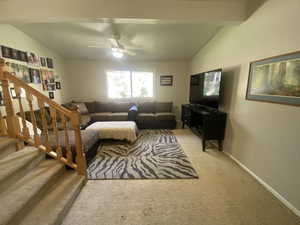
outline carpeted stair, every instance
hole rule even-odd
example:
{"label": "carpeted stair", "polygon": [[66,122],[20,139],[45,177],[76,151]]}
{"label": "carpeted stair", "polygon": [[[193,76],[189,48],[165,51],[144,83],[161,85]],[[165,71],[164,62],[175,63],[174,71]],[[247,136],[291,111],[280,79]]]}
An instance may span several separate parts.
{"label": "carpeted stair", "polygon": [[15,225],[20,224],[25,225],[56,225],[60,224],[85,183],[84,177],[77,175],[76,171],[70,169],[66,169],[63,164],[55,160],[45,158],[45,154],[41,152],[35,147],[24,147],[22,150],[16,151],[16,140],[5,138],[0,138],[0,225]]}

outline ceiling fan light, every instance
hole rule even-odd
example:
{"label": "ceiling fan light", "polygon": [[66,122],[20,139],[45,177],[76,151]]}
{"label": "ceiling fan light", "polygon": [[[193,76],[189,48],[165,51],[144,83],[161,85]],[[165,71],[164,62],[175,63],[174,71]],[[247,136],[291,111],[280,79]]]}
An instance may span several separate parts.
{"label": "ceiling fan light", "polygon": [[116,58],[122,58],[124,56],[123,52],[119,51],[116,51],[112,50],[112,55]]}

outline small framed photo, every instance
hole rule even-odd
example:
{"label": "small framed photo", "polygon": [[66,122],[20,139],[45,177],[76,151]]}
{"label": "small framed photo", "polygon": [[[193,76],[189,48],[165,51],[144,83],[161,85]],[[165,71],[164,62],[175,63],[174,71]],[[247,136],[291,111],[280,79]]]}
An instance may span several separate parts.
{"label": "small framed photo", "polygon": [[34,83],[41,83],[40,73],[41,72],[37,69],[30,68],[29,70],[31,82]]}
{"label": "small framed photo", "polygon": [[40,62],[42,67],[47,67],[46,58],[44,57],[40,57]]}
{"label": "small framed photo", "polygon": [[47,66],[49,68],[53,69],[54,67],[53,63],[53,59],[49,58],[46,58]]}
{"label": "small framed photo", "polygon": [[60,90],[61,88],[61,83],[59,82],[55,82],[56,88],[56,89]]}
{"label": "small framed photo", "polygon": [[0,91],[0,106],[4,106],[4,103],[2,91]]}
{"label": "small framed photo", "polygon": [[27,55],[28,60],[28,64],[31,66],[38,67],[40,66],[40,60],[37,54],[30,52],[28,52]]}
{"label": "small framed photo", "polygon": [[19,60],[24,62],[28,62],[27,53],[28,52],[20,51],[19,52]]}
{"label": "small framed photo", "polygon": [[49,92],[49,97],[50,99],[54,99],[54,92]]}
{"label": "small framed photo", "polygon": [[171,75],[161,75],[160,78],[160,86],[172,86],[173,84],[173,76]]}
{"label": "small framed photo", "polygon": [[11,97],[14,99],[17,98],[16,93],[14,88],[10,88]]}
{"label": "small framed photo", "polygon": [[56,84],[54,83],[48,83],[47,86],[47,90],[50,91],[55,91],[56,89]]}
{"label": "small framed photo", "polygon": [[19,60],[20,58],[19,54],[19,50],[15,49],[11,49],[12,59]]}
{"label": "small framed photo", "polygon": [[23,65],[19,65],[20,69],[22,73],[22,80],[27,83],[31,83],[30,73],[29,72],[29,68],[27,66]]}
{"label": "small framed photo", "polygon": [[12,58],[12,49],[8,47],[5,46],[1,46],[2,57],[7,58]]}

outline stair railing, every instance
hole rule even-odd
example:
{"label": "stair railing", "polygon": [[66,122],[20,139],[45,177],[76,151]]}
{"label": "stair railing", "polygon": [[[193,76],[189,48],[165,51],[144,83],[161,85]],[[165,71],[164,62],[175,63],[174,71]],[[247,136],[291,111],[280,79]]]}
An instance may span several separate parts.
{"label": "stair railing", "polygon": [[[76,111],[71,111],[63,107],[50,99],[15,76],[11,74],[5,65],[5,60],[0,58],[0,79],[2,90],[2,101],[5,111],[0,113],[0,135],[15,138],[30,145],[34,146],[53,158],[76,170],[81,175],[86,175],[86,161],[83,149],[80,128],[80,114]],[[35,111],[36,109],[40,111],[42,122],[41,133],[37,125],[37,120]],[[48,107],[51,115],[51,134],[49,131],[49,125],[46,119],[46,107]],[[71,151],[74,147],[69,144],[69,139],[74,131],[75,151]],[[27,107],[32,125],[27,122],[24,107]],[[55,140],[55,146],[49,142],[50,137]],[[61,126],[62,130],[58,130],[58,122]],[[15,93],[12,93],[11,88],[13,88]],[[18,108],[18,112],[16,115],[16,108]]]}

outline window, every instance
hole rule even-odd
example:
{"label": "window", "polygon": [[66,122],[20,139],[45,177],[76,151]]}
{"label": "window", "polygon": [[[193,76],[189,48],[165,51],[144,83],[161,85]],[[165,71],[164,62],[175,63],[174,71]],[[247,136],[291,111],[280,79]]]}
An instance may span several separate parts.
{"label": "window", "polygon": [[153,72],[127,71],[107,71],[108,95],[109,98],[134,98],[153,97]]}

